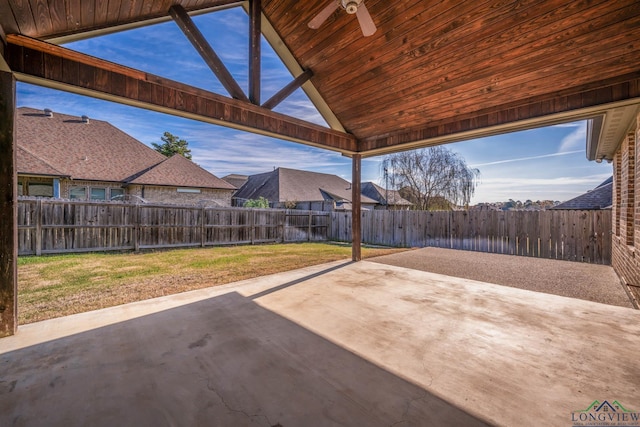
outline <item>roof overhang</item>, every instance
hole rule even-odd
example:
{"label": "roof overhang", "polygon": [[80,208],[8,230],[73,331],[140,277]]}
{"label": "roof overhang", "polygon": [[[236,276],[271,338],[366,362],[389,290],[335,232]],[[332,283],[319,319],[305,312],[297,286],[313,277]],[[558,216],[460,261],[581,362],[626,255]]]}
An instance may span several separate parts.
{"label": "roof overhang", "polygon": [[636,118],[640,110],[640,100],[636,100],[635,104],[631,99],[629,102],[619,103],[610,106],[600,113],[592,118],[588,122],[587,132],[586,151],[587,159],[598,162],[606,161],[611,162],[613,158],[614,154],[626,135],[635,125]]}
{"label": "roof overhang", "polygon": [[[166,2],[107,2],[96,0],[77,2],[39,2],[37,9],[19,2],[0,2],[0,33],[7,33],[9,57],[0,67],[9,66],[19,80],[61,89],[337,151],[348,156],[356,154],[366,157],[581,120],[590,120],[587,158],[606,159],[611,152],[610,144],[627,131],[633,104],[637,104],[640,96],[639,32],[640,8],[637,0],[586,2],[564,2],[549,0],[534,2],[435,2],[367,0],[367,6],[379,29],[372,37],[363,37],[356,20],[337,10],[318,31],[310,29],[307,24],[326,4],[326,0],[263,0],[255,3],[233,0],[174,0]],[[259,104],[208,93],[135,70],[125,72],[121,66],[88,59],[43,41],[65,42],[169,20],[177,7],[193,14],[258,3],[262,14],[250,13],[250,41],[261,32],[296,79],[304,72],[310,77],[299,82],[331,129],[307,123],[273,112]],[[153,88],[157,99],[146,100],[148,93],[136,94],[134,90]],[[250,56],[250,71],[259,70],[258,55]],[[17,37],[31,46],[16,53]],[[253,71],[251,82],[260,82]],[[623,118],[615,125],[619,113]]]}

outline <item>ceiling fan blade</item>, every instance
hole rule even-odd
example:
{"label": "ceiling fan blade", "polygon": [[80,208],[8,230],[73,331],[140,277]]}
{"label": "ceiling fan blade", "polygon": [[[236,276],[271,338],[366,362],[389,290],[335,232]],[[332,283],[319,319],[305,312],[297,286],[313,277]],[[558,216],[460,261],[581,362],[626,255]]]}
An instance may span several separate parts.
{"label": "ceiling fan blade", "polygon": [[358,20],[363,34],[365,37],[373,35],[377,29],[375,24],[363,1],[358,7],[356,14]]}
{"label": "ceiling fan blade", "polygon": [[318,29],[328,18],[339,6],[339,3],[335,0],[331,0],[331,3],[326,7],[308,23],[308,27],[312,29]]}

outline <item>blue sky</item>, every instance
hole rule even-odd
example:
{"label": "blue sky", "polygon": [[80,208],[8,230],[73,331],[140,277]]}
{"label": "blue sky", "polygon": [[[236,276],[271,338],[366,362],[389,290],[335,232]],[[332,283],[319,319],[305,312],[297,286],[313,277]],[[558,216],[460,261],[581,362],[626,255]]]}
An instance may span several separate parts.
{"label": "blue sky", "polygon": [[[158,141],[165,130],[188,140],[195,162],[219,177],[232,173],[251,174],[265,172],[277,167],[295,168],[339,175],[347,180],[351,180],[351,160],[336,153],[203,123],[25,84],[17,84],[18,105],[42,109],[47,108],[65,114],[84,115],[109,122],[147,145]],[[568,124],[490,137],[447,145],[466,159],[467,164],[480,170],[480,180],[472,203],[514,200],[567,200],[595,187],[613,173],[611,165],[586,161],[585,153],[586,122]],[[225,90],[174,22],[166,23],[66,44],[72,49],[226,95]],[[248,85],[248,19],[243,9],[236,8],[194,17],[194,21],[246,93]],[[262,45],[262,100],[267,99],[290,81],[292,77],[266,42]],[[302,91],[298,90],[274,110],[319,124],[326,125]],[[380,157],[363,159],[362,180],[381,183]]]}

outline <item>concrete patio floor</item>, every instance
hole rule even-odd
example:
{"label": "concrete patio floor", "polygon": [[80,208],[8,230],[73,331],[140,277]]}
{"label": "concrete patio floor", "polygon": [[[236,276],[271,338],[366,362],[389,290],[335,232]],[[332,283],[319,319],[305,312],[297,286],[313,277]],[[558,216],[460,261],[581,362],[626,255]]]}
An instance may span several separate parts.
{"label": "concrete patio floor", "polygon": [[628,409],[640,411],[640,311],[365,261],[358,263],[339,262],[22,326],[16,336],[0,339],[0,425],[7,426],[296,426],[469,426],[486,424],[516,426],[572,426],[572,412],[585,409],[595,400],[618,401]]}
{"label": "concrete patio floor", "polygon": [[611,266],[569,261],[468,251],[430,247],[372,258],[370,261],[413,269],[529,290],[625,307],[634,307],[630,295]]}

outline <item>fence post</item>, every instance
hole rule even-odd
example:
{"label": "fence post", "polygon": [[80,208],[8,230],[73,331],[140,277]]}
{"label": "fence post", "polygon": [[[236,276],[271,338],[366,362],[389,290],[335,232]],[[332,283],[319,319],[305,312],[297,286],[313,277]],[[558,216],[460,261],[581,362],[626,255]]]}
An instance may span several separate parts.
{"label": "fence post", "polygon": [[134,225],[133,232],[133,236],[134,251],[137,252],[139,251],[139,240],[140,222],[140,218],[139,205],[135,204],[133,208],[133,221]]}
{"label": "fence post", "polygon": [[249,223],[250,229],[250,241],[252,245],[254,244],[255,234],[255,212],[256,212],[253,208],[250,212],[249,221],[250,219],[250,225]]}
{"label": "fence post", "polygon": [[312,223],[313,218],[312,215],[312,211],[309,211],[308,218],[308,228],[307,241],[311,241]]}
{"label": "fence post", "polygon": [[279,218],[278,223],[278,228],[280,234],[281,232],[281,242],[285,244],[285,226],[287,219],[289,211],[290,210],[283,210],[278,217]]}
{"label": "fence post", "polygon": [[202,206],[201,211],[201,247],[204,248],[206,243],[206,228],[205,219],[206,213],[205,206]]}
{"label": "fence post", "polygon": [[42,199],[38,199],[36,202],[35,218],[36,222],[35,241],[35,250],[36,256],[40,256],[42,253]]}

